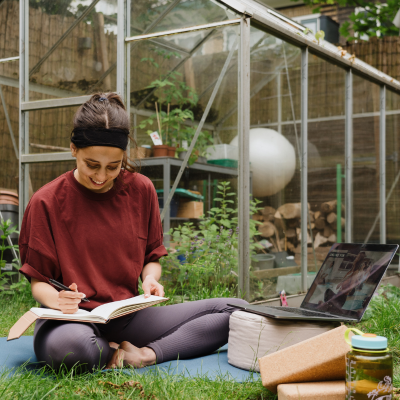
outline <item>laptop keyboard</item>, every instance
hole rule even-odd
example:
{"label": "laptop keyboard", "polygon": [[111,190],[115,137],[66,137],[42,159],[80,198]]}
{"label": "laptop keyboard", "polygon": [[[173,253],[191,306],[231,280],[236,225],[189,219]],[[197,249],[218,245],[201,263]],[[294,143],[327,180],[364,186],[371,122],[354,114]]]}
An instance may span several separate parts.
{"label": "laptop keyboard", "polygon": [[[333,318],[337,317],[333,315],[328,315],[324,313],[313,311],[311,311],[299,308],[291,307],[282,307],[276,306],[278,307],[270,306],[272,307],[267,307],[270,308],[275,309],[281,311],[292,313],[299,315],[306,316],[314,316],[331,317],[335,317]],[[336,318],[340,319],[340,316]]]}

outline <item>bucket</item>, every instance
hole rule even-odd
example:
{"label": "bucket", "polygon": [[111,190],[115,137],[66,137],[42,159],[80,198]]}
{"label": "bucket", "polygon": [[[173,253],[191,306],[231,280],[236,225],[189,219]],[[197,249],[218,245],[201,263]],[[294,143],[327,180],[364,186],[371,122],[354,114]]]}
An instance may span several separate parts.
{"label": "bucket", "polygon": [[274,267],[275,260],[275,256],[271,254],[258,254],[252,257],[256,259],[256,260],[252,259],[251,262],[252,266],[254,270],[258,270],[273,269]]}

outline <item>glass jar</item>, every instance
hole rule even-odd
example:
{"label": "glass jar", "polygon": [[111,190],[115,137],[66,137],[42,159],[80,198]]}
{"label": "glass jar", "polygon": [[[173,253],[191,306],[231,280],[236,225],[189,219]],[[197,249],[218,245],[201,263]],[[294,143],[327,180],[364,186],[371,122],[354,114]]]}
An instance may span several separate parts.
{"label": "glass jar", "polygon": [[[363,335],[354,335],[351,339],[352,350],[346,356],[346,400],[391,400],[393,391],[392,381],[393,373],[393,361],[392,354],[387,348],[387,338],[371,334],[365,334],[357,330]],[[349,330],[356,330],[352,328]]]}

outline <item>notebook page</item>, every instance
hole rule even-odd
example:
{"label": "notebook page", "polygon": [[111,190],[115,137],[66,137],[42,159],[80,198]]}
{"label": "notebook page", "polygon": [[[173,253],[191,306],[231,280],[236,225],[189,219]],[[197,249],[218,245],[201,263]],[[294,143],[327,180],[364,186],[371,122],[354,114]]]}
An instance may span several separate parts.
{"label": "notebook page", "polygon": [[121,308],[129,306],[142,305],[160,300],[167,300],[166,298],[152,295],[148,298],[144,298],[144,295],[140,295],[135,297],[123,300],[105,304],[98,307],[92,310],[91,313],[92,315],[101,317],[108,320],[113,312]]}
{"label": "notebook page", "polygon": [[79,309],[76,313],[70,314],[65,314],[58,310],[42,308],[38,308],[34,307],[30,310],[40,317],[49,318],[56,317],[54,318],[73,319],[87,319],[91,317],[91,313],[85,310],[81,309]]}

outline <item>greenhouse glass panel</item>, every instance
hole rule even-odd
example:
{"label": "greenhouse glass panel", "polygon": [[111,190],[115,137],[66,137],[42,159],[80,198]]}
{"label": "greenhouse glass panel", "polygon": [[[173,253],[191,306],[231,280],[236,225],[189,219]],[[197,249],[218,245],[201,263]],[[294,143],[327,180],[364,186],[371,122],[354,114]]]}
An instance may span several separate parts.
{"label": "greenhouse glass panel", "polygon": [[379,215],[380,209],[379,197],[380,189],[379,178],[380,174],[379,159],[379,125],[380,95],[380,87],[355,75],[353,81],[353,135],[354,139],[353,152],[353,242],[360,243],[368,242],[371,243],[380,243]]}
{"label": "greenhouse glass panel", "polygon": [[54,162],[40,163],[36,163],[30,164],[29,169],[32,192],[30,196],[44,185],[49,182],[50,182],[66,172],[70,171],[76,167],[76,163],[74,159],[70,161]]}
{"label": "greenhouse glass panel", "polygon": [[[400,163],[399,157],[400,151],[400,96],[387,90],[386,95],[386,242],[389,244],[396,244],[400,243]],[[397,255],[391,264],[400,264]]]}
{"label": "greenhouse glass panel", "polygon": [[70,152],[70,136],[73,126],[73,117],[79,106],[74,107],[70,107],[30,111],[29,114],[29,153],[35,154],[40,153],[58,152],[63,151]]}
{"label": "greenhouse glass panel", "polygon": [[29,78],[30,100],[36,100],[78,96],[92,93],[96,91],[116,91],[117,24],[117,0],[67,1],[58,0],[53,2],[43,3],[30,2],[29,19]]}
{"label": "greenhouse glass panel", "polygon": [[[18,186],[18,142],[19,138],[18,121],[19,113],[18,107],[19,103],[18,94],[19,92],[17,88],[0,84],[0,188],[7,189],[17,190]],[[18,62],[13,62],[14,66],[18,69]]]}
{"label": "greenhouse glass panel", "polygon": [[[130,36],[135,36],[143,34],[160,32],[187,27],[222,21],[230,19],[237,18],[237,15],[218,2],[211,0],[169,0],[165,1],[155,0],[132,0],[130,5],[131,9],[131,15]],[[195,31],[195,33],[186,37],[175,38],[171,41],[175,46],[185,48],[190,47],[197,35]]]}
{"label": "greenhouse glass panel", "polygon": [[[170,255],[162,260],[165,273],[163,284],[185,299],[196,300],[212,294],[216,297],[227,295],[235,296],[237,292],[238,260],[237,201],[238,147],[229,143],[237,136],[238,82],[238,25],[201,31],[201,41],[185,41],[191,45],[185,52],[167,49],[164,38],[130,43],[130,108],[132,124],[139,147],[133,154],[140,158],[141,172],[151,179],[157,190],[161,211],[163,211],[167,196],[176,179],[188,149],[203,118],[204,122],[192,153],[164,218],[164,242],[170,249]],[[154,143],[149,135],[155,131],[162,139],[161,147]],[[181,43],[191,36],[190,32],[173,36]],[[220,130],[224,125],[228,130]],[[158,152],[166,150],[164,155]]]}
{"label": "greenhouse glass panel", "polygon": [[0,2],[0,60],[6,58],[15,57],[19,55],[19,1],[13,0]]}
{"label": "greenhouse glass panel", "polygon": [[345,167],[345,74],[344,70],[311,54],[309,58],[308,83],[308,200],[310,206],[308,226],[308,240],[309,244],[307,257],[309,274],[308,285],[311,285],[316,273],[319,269],[333,243],[344,242],[345,222],[344,204],[345,200],[345,183],[344,179]]}
{"label": "greenhouse glass panel", "polygon": [[252,208],[251,249],[250,300],[255,301],[277,296],[280,290],[284,289],[291,294],[297,293],[296,284],[288,291],[287,276],[301,283],[300,266],[300,243],[297,235],[300,228],[300,144],[301,140],[300,105],[301,50],[252,26],[250,36],[250,69],[251,73],[250,104],[250,157],[253,193]]}

